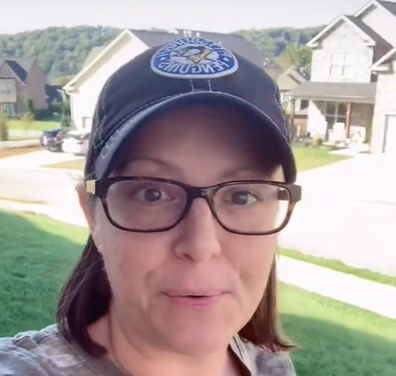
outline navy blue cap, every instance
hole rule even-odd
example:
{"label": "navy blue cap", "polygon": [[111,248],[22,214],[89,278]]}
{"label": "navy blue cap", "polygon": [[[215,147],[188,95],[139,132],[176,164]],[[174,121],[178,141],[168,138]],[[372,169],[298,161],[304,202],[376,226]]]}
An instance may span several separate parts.
{"label": "navy blue cap", "polygon": [[122,66],[107,80],[99,96],[94,115],[90,144],[84,175],[101,179],[109,175],[124,145],[131,140],[135,131],[152,117],[164,111],[191,103],[225,103],[257,115],[260,125],[267,128],[266,137],[271,136],[281,156],[281,162],[287,183],[293,183],[296,179],[296,166],[290,143],[289,130],[280,103],[278,87],[263,69],[239,55],[210,40],[199,38],[183,38],[145,51]]}

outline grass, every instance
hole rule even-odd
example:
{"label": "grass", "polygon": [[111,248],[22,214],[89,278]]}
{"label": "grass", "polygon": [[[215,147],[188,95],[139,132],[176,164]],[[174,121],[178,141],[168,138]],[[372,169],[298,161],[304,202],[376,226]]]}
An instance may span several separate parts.
{"label": "grass", "polygon": [[364,279],[396,287],[396,276],[390,276],[379,273],[366,269],[361,268],[357,268],[347,265],[340,261],[336,260],[331,260],[305,254],[295,250],[282,249],[280,252],[281,255],[294,259],[316,265],[347,274],[353,275]]}
{"label": "grass", "polygon": [[13,148],[5,149],[0,149],[0,159],[2,158],[6,158],[21,155],[32,153],[43,149],[37,146],[30,146],[28,147]]}
{"label": "grass", "polygon": [[21,120],[11,120],[13,119],[9,120],[7,124],[9,128],[9,129],[14,130],[24,130],[22,131],[28,130],[43,131],[52,129],[57,128],[61,126],[61,122],[53,120],[39,121],[35,121],[30,124],[28,124],[25,122]]}
{"label": "grass", "polygon": [[[370,376],[374,375],[393,376],[396,365],[396,322],[342,303],[316,295],[288,285],[280,284],[280,300],[281,312],[285,329],[288,335],[303,349],[292,354],[298,376],[347,376],[351,375]],[[12,335],[20,331],[36,329],[53,323],[58,295],[62,284],[78,259],[87,235],[86,229],[58,222],[47,217],[28,214],[15,214],[0,211],[0,232],[2,256],[0,266],[0,336]]]}
{"label": "grass", "polygon": [[344,160],[349,159],[349,156],[331,154],[329,150],[325,149],[305,147],[294,147],[293,150],[296,161],[297,167],[298,172],[306,171],[314,168],[321,167],[327,165]]}

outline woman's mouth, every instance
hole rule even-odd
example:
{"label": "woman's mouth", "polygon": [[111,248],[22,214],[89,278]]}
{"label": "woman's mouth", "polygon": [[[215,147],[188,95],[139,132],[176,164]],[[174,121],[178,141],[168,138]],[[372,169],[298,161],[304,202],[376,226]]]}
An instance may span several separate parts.
{"label": "woman's mouth", "polygon": [[219,292],[221,293],[212,293],[208,294],[204,293],[200,294],[166,294],[168,297],[171,303],[181,306],[196,308],[205,308],[213,306],[221,301],[224,297],[226,293]]}

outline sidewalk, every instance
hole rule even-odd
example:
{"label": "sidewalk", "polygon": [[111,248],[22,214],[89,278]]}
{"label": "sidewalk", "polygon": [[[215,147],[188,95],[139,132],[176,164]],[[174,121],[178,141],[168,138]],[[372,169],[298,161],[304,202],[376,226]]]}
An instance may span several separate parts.
{"label": "sidewalk", "polygon": [[[347,303],[392,319],[396,319],[396,288],[370,281],[322,267],[281,256],[278,258],[278,277],[280,281],[342,302]],[[86,226],[86,222],[81,211],[77,211],[71,207],[64,207],[60,208],[37,204],[26,204],[0,200],[0,208],[8,210],[34,212],[38,214],[45,214],[57,220],[84,227]]]}

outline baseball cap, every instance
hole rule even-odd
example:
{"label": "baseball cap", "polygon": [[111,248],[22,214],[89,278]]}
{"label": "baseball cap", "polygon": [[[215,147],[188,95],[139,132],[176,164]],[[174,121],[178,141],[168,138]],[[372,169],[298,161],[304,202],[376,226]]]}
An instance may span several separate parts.
{"label": "baseball cap", "polygon": [[279,152],[286,183],[293,183],[296,179],[296,166],[290,143],[289,130],[280,103],[278,86],[261,67],[214,41],[202,38],[193,37],[176,39],[170,42],[147,50],[124,64],[109,77],[100,93],[96,106],[92,124],[92,131],[85,169],[86,177],[105,178],[110,174],[115,163],[138,129],[163,112],[193,103],[227,104],[256,116],[258,125],[266,129],[265,136],[272,138]]}

